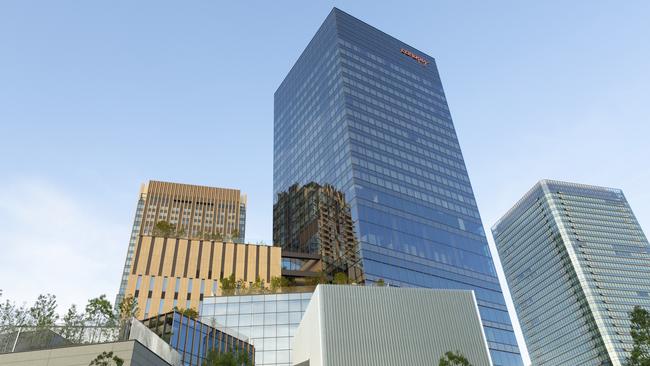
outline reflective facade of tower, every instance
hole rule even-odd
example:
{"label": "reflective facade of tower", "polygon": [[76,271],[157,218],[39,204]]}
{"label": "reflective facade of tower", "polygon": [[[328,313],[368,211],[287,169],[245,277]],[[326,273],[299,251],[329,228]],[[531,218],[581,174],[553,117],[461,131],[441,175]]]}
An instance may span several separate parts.
{"label": "reflective facade of tower", "polygon": [[358,283],[363,281],[363,277],[359,254],[358,240],[349,205],[345,199],[345,195],[330,185],[322,185],[312,182],[303,186],[293,185],[285,192],[279,194],[273,208],[273,239],[274,245],[282,247],[283,251],[320,255],[323,270],[329,277],[338,272],[346,273],[351,280]]}
{"label": "reflective facade of tower", "polygon": [[636,304],[650,310],[650,246],[621,190],[554,181],[543,180],[535,185],[492,229],[533,365],[623,365],[632,345],[628,314]]}
{"label": "reflective facade of tower", "polygon": [[366,282],[381,279],[394,286],[463,289],[475,290],[494,365],[522,365],[521,359],[465,166],[434,58],[334,8],[275,93],[274,150],[274,194],[286,191],[291,185],[312,182],[331,184],[346,195],[356,227]]}

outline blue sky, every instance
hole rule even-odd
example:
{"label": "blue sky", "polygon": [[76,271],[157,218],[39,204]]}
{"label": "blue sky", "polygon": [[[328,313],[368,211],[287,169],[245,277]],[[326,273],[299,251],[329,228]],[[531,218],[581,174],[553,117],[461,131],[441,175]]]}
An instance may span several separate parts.
{"label": "blue sky", "polygon": [[[4,1],[0,3],[0,178],[0,279],[6,297],[29,302],[41,292],[55,292],[65,306],[102,293],[116,293],[140,183],[152,179],[237,188],[249,194],[247,238],[267,240],[271,237],[273,93],[333,5],[436,57],[483,220],[487,229],[539,179],[549,178],[622,188],[643,228],[650,231],[649,150],[650,123],[650,3],[645,1],[503,2],[465,1],[403,1],[396,4],[358,1],[191,2],[141,1],[82,2],[76,1]],[[73,281],[77,271],[84,271],[82,281]]]}

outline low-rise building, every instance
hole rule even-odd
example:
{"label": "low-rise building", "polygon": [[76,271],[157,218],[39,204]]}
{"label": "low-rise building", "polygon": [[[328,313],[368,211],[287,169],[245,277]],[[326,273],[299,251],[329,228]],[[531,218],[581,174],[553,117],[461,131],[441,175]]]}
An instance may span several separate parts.
{"label": "low-rise building", "polygon": [[436,365],[446,352],[457,352],[464,355],[473,366],[488,366],[492,364],[473,291],[329,285],[319,285],[313,295],[295,335],[292,350],[293,365],[308,366],[323,366],[354,365],[358,366],[427,365]]}
{"label": "low-rise building", "polygon": [[264,245],[181,238],[169,238],[143,235],[138,243],[135,258],[127,282],[125,294],[135,296],[143,311],[139,314],[141,319],[168,312],[176,308],[187,308],[200,309],[204,297],[213,296],[221,294],[219,283],[221,279],[232,276],[246,284],[250,284],[259,279],[268,285],[272,278],[281,276],[281,248]]}
{"label": "low-rise building", "polygon": [[56,366],[88,366],[92,360],[96,359],[100,355],[105,352],[112,352],[113,357],[117,357],[125,362],[121,366],[172,366],[137,340],[122,341],[96,344],[87,344],[48,349],[0,354],[0,365],[7,366],[41,365]]}
{"label": "low-rise building", "polygon": [[254,347],[248,342],[248,338],[233,331],[230,331],[216,325],[211,326],[175,311],[143,320],[142,324],[167,343],[179,353],[184,366],[201,366],[209,352],[213,350],[219,353],[242,352],[248,354],[250,360],[254,363]]}
{"label": "low-rise building", "polygon": [[223,326],[249,338],[249,342],[255,347],[255,365],[274,366],[292,366],[291,349],[292,340],[313,292],[314,286],[283,287],[279,293],[246,293],[242,292],[238,295],[210,297],[204,299],[203,305],[200,310],[200,320],[206,324]]}

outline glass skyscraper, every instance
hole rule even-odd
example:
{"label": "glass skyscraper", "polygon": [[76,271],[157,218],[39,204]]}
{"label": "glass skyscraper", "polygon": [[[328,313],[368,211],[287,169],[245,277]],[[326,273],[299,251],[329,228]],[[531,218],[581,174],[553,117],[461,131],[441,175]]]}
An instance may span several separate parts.
{"label": "glass skyscraper", "polygon": [[492,229],[533,365],[605,365],[622,366],[632,347],[630,332],[629,313],[636,304],[650,310],[650,246],[621,190],[554,181],[544,180],[535,185]]}
{"label": "glass skyscraper", "polygon": [[285,192],[292,185],[309,183],[330,184],[345,194],[356,226],[365,278],[369,283],[382,279],[393,286],[459,289],[470,289],[475,291],[494,365],[522,365],[521,359],[451,117],[435,62],[431,56],[388,35],[339,10],[334,8],[275,93],[274,124],[274,194]]}

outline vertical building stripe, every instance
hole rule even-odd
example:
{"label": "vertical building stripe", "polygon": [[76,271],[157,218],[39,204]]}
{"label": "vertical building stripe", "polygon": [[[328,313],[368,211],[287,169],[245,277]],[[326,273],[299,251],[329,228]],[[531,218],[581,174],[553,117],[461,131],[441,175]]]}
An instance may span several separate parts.
{"label": "vertical building stripe", "polygon": [[269,246],[267,246],[267,281],[269,281],[270,283],[271,277],[271,247]]}
{"label": "vertical building stripe", "polygon": [[176,264],[177,260],[178,251],[179,243],[179,239],[176,239],[175,242],[173,259],[172,264],[171,273],[171,277],[175,277]]}
{"label": "vertical building stripe", "polygon": [[187,273],[189,264],[189,260],[191,245],[192,241],[191,240],[187,240],[187,248],[186,253],[184,266],[183,277],[187,278]]}
{"label": "vertical building stripe", "polygon": [[200,272],[202,261],[202,260],[203,240],[200,240],[199,243],[198,255],[197,259],[196,276],[194,277],[199,278],[200,278]]}
{"label": "vertical building stripe", "polygon": [[158,276],[162,276],[163,268],[164,261],[165,257],[166,250],[167,238],[164,238],[163,242],[162,251],[161,255],[160,260],[158,271]]}
{"label": "vertical building stripe", "polygon": [[220,279],[223,278],[224,278],[224,269],[225,261],[226,247],[226,243],[224,242],[222,246],[221,264],[220,275]]}
{"label": "vertical building stripe", "polygon": [[208,275],[208,279],[212,279],[213,258],[214,254],[214,248],[215,244],[214,241],[210,241],[210,255],[209,262]]}
{"label": "vertical building stripe", "polygon": [[[259,272],[260,258],[260,250],[259,252],[260,246],[258,245],[256,245],[256,257],[255,274],[256,280],[259,276]],[[267,280],[269,280],[268,278]]]}
{"label": "vertical building stripe", "polygon": [[238,249],[236,244],[233,244],[233,258],[232,273],[235,274],[235,279],[237,279],[236,271],[237,265],[237,255]]}
{"label": "vertical building stripe", "polygon": [[147,266],[145,267],[144,274],[147,275],[149,274],[149,269],[151,269],[151,257],[153,254],[153,248],[155,248],[156,244],[156,237],[151,237],[151,245],[149,245],[149,252],[147,255]]}
{"label": "vertical building stripe", "polygon": [[132,274],[136,274],[140,253],[142,242],[142,236],[140,236],[138,241],[135,258],[133,263],[132,270]]}
{"label": "vertical building stripe", "polygon": [[245,249],[244,268],[244,272],[243,277],[246,282],[248,275],[248,253],[249,245],[245,245]]}

